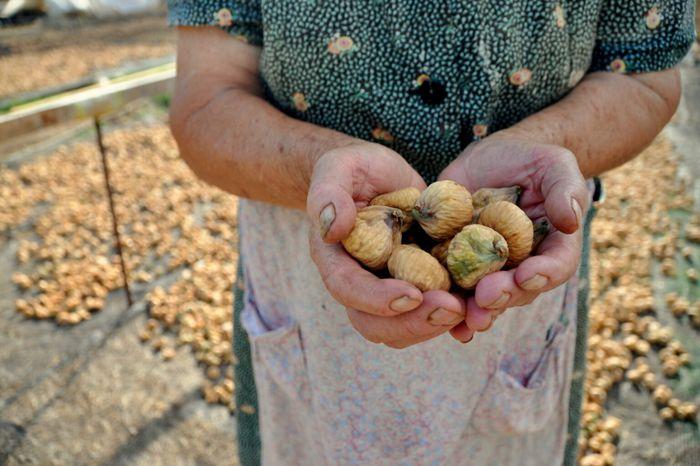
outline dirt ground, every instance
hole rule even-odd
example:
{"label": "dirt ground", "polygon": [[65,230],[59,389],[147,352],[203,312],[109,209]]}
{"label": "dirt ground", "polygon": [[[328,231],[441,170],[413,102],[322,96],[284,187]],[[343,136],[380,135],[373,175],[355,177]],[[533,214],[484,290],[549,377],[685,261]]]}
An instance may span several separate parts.
{"label": "dirt ground", "polygon": [[[24,294],[10,279],[19,268],[17,253],[21,243],[33,237],[32,222],[47,210],[41,207],[27,220],[0,239],[0,348],[0,446],[0,464],[71,465],[218,465],[235,464],[235,419],[226,406],[206,404],[201,395],[205,379],[201,366],[187,348],[178,348],[173,359],[167,362],[139,337],[149,318],[146,296],[155,286],[168,286],[175,281],[180,270],[163,271],[146,283],[134,280],[132,287],[135,304],[128,308],[123,288],[110,293],[102,310],[77,326],[57,326],[54,321],[30,321],[16,312],[14,302]],[[106,124],[107,133],[126,125],[145,127],[153,124],[154,115],[162,121],[163,113],[156,105],[142,105],[125,119],[115,118]],[[5,163],[17,168],[55,152],[56,148],[48,148],[42,153],[23,152],[5,157]],[[77,148],[92,144],[93,133],[89,129],[75,134],[67,148],[69,154]],[[124,166],[114,165],[116,180],[133,176]],[[105,205],[95,198],[93,215],[100,215]],[[86,163],[84,183],[93,167]],[[144,143],[144,157],[149,155],[148,143]],[[94,148],[89,155],[97,160],[98,154]],[[158,132],[168,135],[160,122]]]}

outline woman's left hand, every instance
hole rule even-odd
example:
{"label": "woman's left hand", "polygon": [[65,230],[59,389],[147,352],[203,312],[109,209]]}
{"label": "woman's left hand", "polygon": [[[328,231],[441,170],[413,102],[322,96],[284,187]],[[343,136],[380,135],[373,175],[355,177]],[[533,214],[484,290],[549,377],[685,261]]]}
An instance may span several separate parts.
{"label": "woman's left hand", "polygon": [[568,281],[576,272],[581,253],[583,213],[589,205],[589,193],[575,157],[570,151],[562,147],[538,143],[508,135],[503,131],[471,145],[440,174],[439,180],[450,179],[464,185],[472,192],[483,187],[503,187],[517,185],[524,189],[518,204],[534,219],[546,216],[554,228],[539,247],[537,254],[530,257],[513,269],[495,272],[485,277],[478,283],[473,296],[467,299],[467,312],[465,322],[451,329],[452,336],[461,341],[469,340],[474,331],[488,330],[496,317],[508,308],[529,304],[541,294]]}

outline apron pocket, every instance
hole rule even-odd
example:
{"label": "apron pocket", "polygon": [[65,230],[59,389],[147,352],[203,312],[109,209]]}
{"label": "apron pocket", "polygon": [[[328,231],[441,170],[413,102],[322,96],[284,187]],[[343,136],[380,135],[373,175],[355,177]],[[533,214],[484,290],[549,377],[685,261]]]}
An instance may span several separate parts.
{"label": "apron pocket", "polygon": [[523,382],[509,373],[506,365],[501,362],[485,389],[473,413],[472,424],[475,429],[485,435],[520,435],[536,432],[544,428],[559,405],[559,400],[562,395],[562,388],[566,381],[566,369],[567,355],[572,349],[572,326],[567,326],[559,335],[555,336],[551,343],[544,351],[540,360],[527,380]]}
{"label": "apron pocket", "polygon": [[301,403],[306,407],[310,406],[310,394],[308,377],[300,327],[297,322],[292,321],[280,327],[271,330],[267,328],[260,317],[260,312],[252,300],[247,300],[241,315],[242,323],[248,333],[250,341],[256,384],[261,397],[266,399],[266,395],[277,396],[282,392],[293,403]]}

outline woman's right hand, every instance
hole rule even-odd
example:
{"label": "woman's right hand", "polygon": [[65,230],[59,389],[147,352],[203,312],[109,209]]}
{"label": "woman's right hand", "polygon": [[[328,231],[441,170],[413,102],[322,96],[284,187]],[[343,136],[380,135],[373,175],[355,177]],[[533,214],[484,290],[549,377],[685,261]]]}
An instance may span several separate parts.
{"label": "woman's right hand", "polygon": [[339,242],[348,235],[354,226],[357,209],[368,205],[370,200],[380,194],[412,186],[424,190],[425,183],[418,173],[398,154],[381,145],[369,143],[359,143],[334,149],[324,154],[315,164],[307,198],[307,211],[316,227],[310,230],[310,247],[311,255],[330,294],[347,309],[348,316],[355,329],[369,341],[397,348],[403,348],[435,337],[448,331],[465,318],[465,303],[461,298],[442,291],[430,291],[423,293],[414,286],[404,281],[393,279],[381,279],[365,269],[344,251]]}

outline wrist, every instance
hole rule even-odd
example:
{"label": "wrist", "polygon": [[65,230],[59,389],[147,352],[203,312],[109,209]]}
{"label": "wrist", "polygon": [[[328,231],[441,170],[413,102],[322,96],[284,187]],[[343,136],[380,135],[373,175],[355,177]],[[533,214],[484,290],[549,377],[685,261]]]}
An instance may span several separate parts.
{"label": "wrist", "polygon": [[[494,133],[483,140],[470,144],[461,155],[461,170],[465,173],[481,173],[494,167],[518,164],[524,170],[534,170],[533,173],[545,171],[551,167],[560,163],[564,160],[570,160],[578,165],[576,156],[564,146],[545,141],[537,135],[524,133],[520,128],[511,128]],[[478,184],[477,180],[473,181]]]}
{"label": "wrist", "polygon": [[486,139],[497,141],[509,142],[521,146],[522,150],[528,150],[533,158],[538,163],[546,165],[563,157],[571,157],[575,160],[578,160],[576,156],[568,147],[567,141],[563,134],[557,131],[557,125],[555,124],[550,127],[537,127],[526,122],[522,122],[509,128],[504,129],[493,134]]}
{"label": "wrist", "polygon": [[565,147],[565,139],[560,135],[564,134],[558,130],[559,125],[555,123],[544,124],[540,122],[530,120],[534,117],[530,117],[512,126],[496,132],[489,136],[488,139],[497,140],[526,141],[532,143],[554,145]]}

